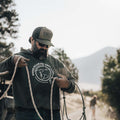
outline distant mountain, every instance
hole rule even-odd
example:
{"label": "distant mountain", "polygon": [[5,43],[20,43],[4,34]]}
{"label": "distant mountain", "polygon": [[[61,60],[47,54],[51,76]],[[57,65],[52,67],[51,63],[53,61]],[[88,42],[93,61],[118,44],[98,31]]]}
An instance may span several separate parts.
{"label": "distant mountain", "polygon": [[100,77],[102,76],[103,62],[104,58],[105,60],[105,55],[107,55],[105,54],[114,56],[118,53],[116,53],[117,48],[109,47],[105,47],[107,48],[104,48],[100,50],[93,54],[86,57],[80,58],[73,60],[74,65],[75,64],[79,71],[79,82],[81,83],[94,84],[101,85],[101,82]]}

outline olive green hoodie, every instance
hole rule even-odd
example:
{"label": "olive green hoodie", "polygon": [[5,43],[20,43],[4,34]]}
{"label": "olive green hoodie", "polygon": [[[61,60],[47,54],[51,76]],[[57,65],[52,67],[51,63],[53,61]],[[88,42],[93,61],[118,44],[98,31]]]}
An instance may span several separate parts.
{"label": "olive green hoodie", "polygon": [[[37,106],[37,108],[41,108],[50,109],[50,94],[51,84],[54,77],[58,77],[57,74],[62,74],[66,76],[70,82],[70,84],[69,88],[65,89],[66,88],[62,89],[62,90],[70,93],[74,91],[75,85],[73,81],[74,81],[74,79],[71,74],[66,68],[63,63],[62,63],[57,59],[50,55],[48,55],[46,59],[42,60],[40,60],[37,58],[35,58],[30,50],[23,50],[16,55],[20,55],[31,60],[28,62],[27,63],[30,75],[31,84],[32,88],[33,94],[34,99]],[[17,68],[17,70],[13,83],[13,91],[15,102],[15,107],[29,108],[33,108],[33,103],[32,105],[31,97],[29,89],[27,72],[26,71],[25,67],[20,67],[22,68]],[[13,60],[13,55],[6,60],[1,63],[0,64],[0,71],[9,70],[11,75],[13,74],[14,65]],[[53,92],[53,109],[55,110],[59,110],[60,108],[60,102],[59,89],[56,83],[54,83]]]}

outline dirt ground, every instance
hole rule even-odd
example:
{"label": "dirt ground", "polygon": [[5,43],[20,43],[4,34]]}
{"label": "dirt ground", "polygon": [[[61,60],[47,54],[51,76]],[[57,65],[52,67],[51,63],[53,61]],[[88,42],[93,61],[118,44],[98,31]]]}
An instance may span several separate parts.
{"label": "dirt ground", "polygon": [[[83,108],[82,110],[83,107],[81,97],[79,94],[77,94],[71,93],[73,94],[66,95],[66,101],[68,116],[70,120],[80,120],[81,116],[83,112]],[[100,101],[97,101],[96,110],[95,118],[97,118],[94,120],[115,120],[113,119],[112,119],[108,116],[106,116],[108,108],[108,106],[104,104],[99,102]],[[89,102],[91,98],[90,97],[86,97],[85,99],[84,97],[85,102],[86,110],[85,108],[86,120],[93,120],[92,117],[92,115],[91,110],[89,106]],[[63,104],[63,102],[60,103],[62,104],[61,107]],[[63,118],[66,120],[67,120],[65,117]],[[82,118],[81,120],[83,120]]]}

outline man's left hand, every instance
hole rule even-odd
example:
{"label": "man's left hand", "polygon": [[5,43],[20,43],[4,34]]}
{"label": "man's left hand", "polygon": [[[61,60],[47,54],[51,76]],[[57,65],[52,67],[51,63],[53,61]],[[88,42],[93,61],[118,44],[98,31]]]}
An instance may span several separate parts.
{"label": "man's left hand", "polygon": [[66,77],[66,76],[59,74],[58,73],[59,78],[56,78],[56,82],[59,88],[68,88],[70,83]]}

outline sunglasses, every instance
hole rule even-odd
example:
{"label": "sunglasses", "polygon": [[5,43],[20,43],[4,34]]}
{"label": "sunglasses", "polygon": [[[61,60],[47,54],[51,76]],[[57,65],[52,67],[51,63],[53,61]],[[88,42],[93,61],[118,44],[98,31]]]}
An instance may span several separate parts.
{"label": "sunglasses", "polygon": [[39,46],[48,48],[50,46],[40,43],[39,42]]}

